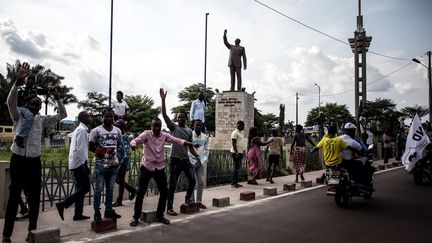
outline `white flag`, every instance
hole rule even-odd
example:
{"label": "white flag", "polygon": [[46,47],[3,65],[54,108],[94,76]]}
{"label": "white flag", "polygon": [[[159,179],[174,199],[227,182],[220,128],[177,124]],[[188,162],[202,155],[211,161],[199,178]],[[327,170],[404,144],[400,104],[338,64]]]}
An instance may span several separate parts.
{"label": "white flag", "polygon": [[411,171],[412,168],[414,168],[416,162],[420,160],[423,156],[423,152],[425,148],[430,142],[430,140],[423,127],[417,114],[416,114],[412,122],[407,139],[406,144],[405,151],[402,157],[402,162],[405,166],[406,170]]}

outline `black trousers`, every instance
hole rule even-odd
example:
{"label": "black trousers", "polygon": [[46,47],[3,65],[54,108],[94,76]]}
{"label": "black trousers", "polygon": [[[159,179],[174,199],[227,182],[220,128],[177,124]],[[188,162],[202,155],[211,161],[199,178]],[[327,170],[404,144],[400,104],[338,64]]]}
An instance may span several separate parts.
{"label": "black trousers", "polygon": [[127,164],[120,164],[120,169],[119,169],[117,174],[116,183],[119,185],[118,196],[116,200],[117,203],[122,203],[122,200],[125,188],[126,188],[127,191],[131,193],[136,193],[137,191],[136,189],[125,181],[125,179],[127,171]]}
{"label": "black trousers", "polygon": [[156,214],[157,218],[162,218],[165,210],[167,198],[167,178],[164,169],[152,171],[147,170],[144,166],[141,165],[140,170],[139,185],[135,201],[133,218],[138,219],[141,217],[143,200],[147,190],[150,179],[154,178],[155,181],[160,193],[157,209],[157,213]]}
{"label": "black trousers", "polygon": [[63,202],[62,202],[65,208],[67,208],[73,204],[74,202],[75,204],[75,211],[74,216],[78,217],[82,216],[83,212],[84,200],[86,192],[87,194],[90,190],[90,184],[89,173],[90,173],[89,169],[86,169],[83,167],[88,165],[82,165],[72,170],[76,183],[76,189],[75,193],[72,194],[65,198]]}
{"label": "black trousers", "polygon": [[10,162],[10,174],[9,197],[7,204],[5,218],[3,233],[3,236],[7,237],[11,237],[13,231],[15,219],[17,213],[19,200],[20,200],[22,190],[24,190],[28,197],[29,213],[29,222],[28,231],[36,229],[39,211],[40,202],[41,180],[41,162],[40,157],[33,158],[29,158],[13,154],[12,154]]}
{"label": "black trousers", "polygon": [[174,196],[178,180],[179,177],[182,171],[184,172],[186,177],[188,181],[188,187],[186,193],[185,200],[189,200],[192,196],[194,192],[196,182],[195,173],[192,165],[188,159],[182,159],[171,157],[169,164],[169,174],[170,172],[169,179],[168,194],[167,205],[167,209],[173,209]]}
{"label": "black trousers", "polygon": [[243,158],[243,154],[241,153],[237,153],[239,154],[232,153],[232,156],[234,165],[232,177],[231,181],[231,185],[235,185],[239,183],[238,182],[239,173],[242,163]]}

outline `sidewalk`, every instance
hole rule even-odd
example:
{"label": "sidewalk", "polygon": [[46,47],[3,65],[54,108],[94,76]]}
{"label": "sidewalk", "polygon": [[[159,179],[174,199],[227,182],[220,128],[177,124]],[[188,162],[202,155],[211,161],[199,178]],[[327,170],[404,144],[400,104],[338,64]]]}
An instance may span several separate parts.
{"label": "sidewalk", "polygon": [[[60,227],[61,242],[87,242],[102,236],[104,234],[98,234],[90,230],[90,226],[92,219],[81,221],[73,221],[74,206],[65,210],[65,221],[61,220],[55,207],[53,207],[39,214],[38,229],[50,227]],[[229,185],[214,187],[205,189],[203,195],[203,204],[207,206],[207,209],[201,210],[198,214],[212,212],[216,212],[225,208],[212,207],[212,198],[230,197],[230,206],[247,204],[252,201],[240,201],[240,193],[246,191],[251,191],[255,192],[257,201],[268,196],[263,196],[263,187],[277,187],[278,194],[283,193],[282,189],[284,184],[293,184],[295,179],[295,175],[272,178],[276,182],[272,185],[264,179],[258,180],[259,185],[249,185],[244,182],[240,183],[244,186],[240,188],[233,188]],[[124,200],[123,202],[124,206],[115,208],[116,212],[122,216],[117,222],[117,232],[123,230],[138,230],[149,225],[149,224],[142,222],[136,227],[129,226],[133,213],[134,201]],[[16,221],[12,238],[12,242],[24,242],[27,235],[28,220]],[[184,202],[185,192],[175,193],[174,208],[179,214],[178,216],[169,216],[165,214],[165,217],[170,220],[181,221],[191,215],[180,214],[180,205]],[[157,206],[158,196],[144,197],[143,211],[155,211]],[[315,179],[323,174],[324,170],[305,173],[305,177],[306,181],[311,180],[316,187]],[[84,209],[84,215],[93,217],[93,209],[91,205],[87,205]],[[375,166],[383,165],[383,160],[373,162]],[[3,229],[4,219],[0,219],[0,229]],[[296,190],[301,190],[301,183],[297,183]],[[171,222],[174,224],[165,227],[176,227],[177,222]],[[389,165],[396,160],[391,159]],[[102,204],[102,213],[104,208]]]}

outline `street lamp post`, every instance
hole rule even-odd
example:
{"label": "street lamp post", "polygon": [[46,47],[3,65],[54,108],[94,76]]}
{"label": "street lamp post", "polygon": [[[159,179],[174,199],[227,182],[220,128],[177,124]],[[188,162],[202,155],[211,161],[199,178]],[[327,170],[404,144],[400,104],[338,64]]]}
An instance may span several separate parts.
{"label": "street lamp post", "polygon": [[412,61],[413,61],[420,64],[428,69],[428,83],[429,93],[428,91],[429,99],[429,122],[432,122],[432,88],[431,71],[431,51],[429,51],[426,53],[428,56],[428,66],[425,65],[418,60],[419,59],[413,58]]}
{"label": "street lamp post", "polygon": [[318,105],[319,110],[318,111],[318,115],[320,112],[320,103],[321,105],[320,98],[320,86],[319,85],[315,83],[315,86],[319,87],[318,88],[319,96],[318,94],[319,103],[319,107]]}
{"label": "street lamp post", "polygon": [[207,27],[208,17],[209,13],[206,13],[205,16],[205,52],[204,69],[204,90],[203,92],[204,96],[204,100],[206,100],[206,74],[207,58]]}
{"label": "street lamp post", "polygon": [[111,103],[112,85],[112,51],[113,33],[113,0],[111,0],[111,17],[110,34],[110,56],[109,73],[109,108],[111,108]]}
{"label": "street lamp post", "polygon": [[298,125],[298,98],[299,100],[298,96],[298,92],[296,92],[296,125]]}

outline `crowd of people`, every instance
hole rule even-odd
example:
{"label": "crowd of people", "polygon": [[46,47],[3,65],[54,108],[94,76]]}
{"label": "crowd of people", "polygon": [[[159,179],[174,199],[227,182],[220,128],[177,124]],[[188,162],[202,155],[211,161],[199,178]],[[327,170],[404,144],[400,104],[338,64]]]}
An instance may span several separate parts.
{"label": "crowd of people", "polygon": [[[156,220],[164,224],[170,224],[164,213],[173,216],[179,215],[173,208],[175,192],[180,174],[183,172],[187,179],[188,185],[184,200],[185,204],[196,203],[200,209],[207,209],[202,200],[205,181],[205,166],[209,158],[208,137],[205,133],[205,113],[208,109],[203,93],[192,103],[190,112],[179,112],[174,123],[167,114],[166,107],[167,91],[160,89],[163,119],[170,132],[162,132],[162,120],[156,117],[152,119],[151,130],[146,130],[131,140],[126,133],[129,107],[123,96],[122,92],[118,90],[113,109],[109,108],[104,110],[102,124],[90,130],[91,116],[87,111],[81,111],[78,116],[79,124],[72,134],[69,152],[68,165],[76,183],[76,191],[56,204],[60,218],[64,221],[64,210],[75,204],[73,221],[90,219],[91,217],[83,214],[84,198],[91,188],[89,151],[93,152],[95,189],[93,197],[94,221],[97,223],[102,221],[101,206],[102,192],[105,187],[104,211],[103,218],[118,218],[122,217],[113,208],[121,206],[125,189],[129,192],[128,200],[135,200],[134,210],[130,226],[138,226],[144,198],[151,177],[155,180],[159,191]],[[40,202],[41,180],[41,138],[43,129],[54,125],[67,116],[66,110],[61,101],[58,90],[55,86],[45,90],[37,86],[37,75],[31,73],[28,63],[23,63],[18,70],[17,77],[10,91],[7,102],[9,113],[17,129],[11,149],[10,172],[11,177],[9,196],[6,211],[2,242],[10,242],[19,205],[28,213],[29,222],[28,231],[36,229]],[[316,145],[305,132],[301,125],[296,125],[290,152],[290,159],[293,163],[296,176],[295,182],[305,181],[304,174],[306,166],[306,140],[314,147],[313,151],[324,148],[324,161],[327,166],[342,165],[367,181],[373,171],[365,166],[357,156],[367,150],[366,145],[374,142],[356,136],[357,127],[352,123],[345,123],[344,128],[345,134],[338,138],[336,125],[330,125],[326,134],[320,129],[321,141]],[[246,142],[244,135],[245,123],[239,120],[231,134],[231,146],[230,150],[234,166],[231,177],[231,188],[240,188],[239,175],[244,155],[246,158],[248,171],[246,184],[257,185],[263,170],[262,146],[267,146],[265,157],[270,151],[266,182],[273,184],[273,176],[279,164],[283,144],[283,140],[276,130],[272,132],[272,136],[265,141],[259,136],[257,126],[248,129]],[[125,179],[131,160],[129,151],[137,149],[142,144],[143,154],[141,161],[138,188],[128,184]],[[38,115],[42,102],[38,95],[52,95],[57,104],[59,114],[46,116]],[[404,126],[399,129],[397,137],[397,159],[402,155],[407,131]],[[384,151],[384,163],[387,163],[391,153],[391,139],[387,130],[382,136]],[[165,143],[172,143],[169,163],[165,162]],[[113,200],[113,189],[116,182],[119,186],[119,196]],[[23,208],[21,194],[24,190],[29,208]],[[324,123],[325,117],[320,112],[320,122]],[[188,115],[190,116],[191,126],[187,127]],[[167,165],[169,173],[168,179],[165,170]],[[367,128],[362,133],[367,134]]]}

